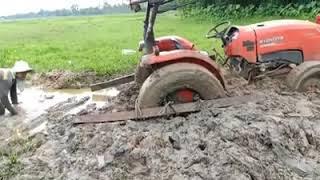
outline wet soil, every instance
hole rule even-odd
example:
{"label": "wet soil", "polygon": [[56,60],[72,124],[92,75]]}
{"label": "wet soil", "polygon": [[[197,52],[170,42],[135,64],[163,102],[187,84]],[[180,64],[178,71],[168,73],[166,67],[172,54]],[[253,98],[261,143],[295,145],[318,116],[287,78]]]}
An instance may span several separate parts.
{"label": "wet soil", "polygon": [[[229,96],[238,96],[250,94],[264,96],[266,100],[254,103],[250,102],[246,104],[223,108],[203,109],[201,112],[180,117],[162,118],[145,121],[130,121],[123,123],[84,125],[75,126],[71,123],[76,120],[78,116],[69,112],[89,101],[86,97],[71,98],[48,108],[46,112],[30,122],[39,125],[46,121],[46,131],[31,132],[35,129],[28,124],[21,127],[19,131],[14,128],[10,129],[11,136],[1,142],[3,158],[0,162],[0,176],[10,179],[81,179],[85,180],[96,179],[182,179],[238,179],[242,180],[279,179],[320,179],[320,93],[299,93],[288,91],[282,80],[267,79],[248,85],[246,81],[239,78],[227,77],[228,92]],[[133,109],[138,90],[135,85],[129,84],[117,88],[121,91],[117,97],[108,99],[106,107],[98,109],[106,112]],[[84,109],[91,112],[99,110],[88,105]],[[9,123],[9,117],[0,123],[4,124]],[[13,158],[11,152],[15,152],[16,158]]]}

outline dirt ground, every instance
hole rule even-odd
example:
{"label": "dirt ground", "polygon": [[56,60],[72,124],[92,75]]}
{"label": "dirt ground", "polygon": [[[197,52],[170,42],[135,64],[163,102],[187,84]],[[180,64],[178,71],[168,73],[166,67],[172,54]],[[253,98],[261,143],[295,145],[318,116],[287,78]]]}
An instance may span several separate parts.
{"label": "dirt ground", "polygon": [[[89,99],[85,98],[73,98],[49,108],[47,112],[35,119],[29,124],[21,124],[8,128],[8,119],[2,120],[0,135],[1,139],[0,150],[2,157],[0,161],[0,179],[17,179],[21,180],[50,179],[86,180],[95,179],[138,179],[168,179],[179,180],[190,179],[194,180],[203,179],[250,180],[275,179],[320,179],[320,93],[302,93],[290,92],[283,83],[283,80],[266,79],[249,85],[242,79],[228,77],[228,86],[229,96],[256,95],[264,96],[266,100],[224,108],[204,109],[200,112],[181,117],[175,117],[168,119],[162,118],[145,121],[130,121],[123,123],[80,125],[76,126],[71,123],[78,119],[76,115],[66,113]],[[105,108],[96,109],[93,104],[84,110],[91,111],[115,111],[127,109],[132,109],[138,90],[134,85],[130,84],[119,87],[120,93],[118,97],[111,99]],[[35,124],[40,124],[47,121],[46,130],[35,133],[29,133]],[[10,136],[3,138],[8,132]]]}

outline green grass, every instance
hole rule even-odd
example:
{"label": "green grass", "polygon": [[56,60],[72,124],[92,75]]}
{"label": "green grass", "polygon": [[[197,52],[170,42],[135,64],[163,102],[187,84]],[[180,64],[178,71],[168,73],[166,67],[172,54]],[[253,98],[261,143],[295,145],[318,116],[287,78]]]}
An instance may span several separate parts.
{"label": "green grass", "polygon": [[[139,54],[128,56],[120,54],[122,49],[137,49],[138,43],[142,38],[143,14],[129,14],[125,15],[80,17],[59,18],[35,20],[24,20],[0,23],[0,67],[9,67],[13,65],[15,60],[26,59],[37,72],[45,72],[55,70],[69,70],[78,72],[83,71],[94,71],[100,74],[108,75],[125,72],[133,68],[139,61]],[[184,37],[192,41],[203,50],[210,51],[213,45],[219,48],[219,42],[206,39],[205,34],[210,27],[217,22],[208,20],[183,19],[171,13],[159,16],[156,26],[156,36],[169,35],[178,35]],[[242,24],[256,22],[268,19],[273,19],[272,18],[255,18],[243,20],[239,20],[235,23]]]}

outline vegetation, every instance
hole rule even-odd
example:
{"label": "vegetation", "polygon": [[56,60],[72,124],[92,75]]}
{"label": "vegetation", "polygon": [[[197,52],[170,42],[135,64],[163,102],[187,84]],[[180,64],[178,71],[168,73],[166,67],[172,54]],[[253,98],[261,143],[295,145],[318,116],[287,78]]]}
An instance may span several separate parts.
{"label": "vegetation", "polygon": [[[272,4],[279,5],[298,4],[305,4],[316,1],[318,0],[263,0],[265,1],[257,0],[197,0],[197,5],[199,5],[205,7],[212,5],[231,4],[239,4],[244,6],[250,4],[252,4],[258,6],[264,4]],[[192,0],[182,0],[185,1],[191,1],[192,3]]]}
{"label": "vegetation", "polygon": [[[112,75],[116,73],[123,73],[134,68],[138,62],[140,54],[126,55],[121,54],[123,49],[137,49],[138,43],[142,38],[142,31],[144,16],[143,14],[130,14],[102,16],[85,16],[30,20],[24,20],[6,21],[0,22],[0,67],[11,67],[17,59],[24,59],[31,63],[35,70],[45,72],[53,70],[94,71],[102,75]],[[210,52],[213,45],[222,51],[217,39],[213,44],[212,40],[205,39],[204,35],[211,26],[225,19],[231,20],[236,24],[247,24],[267,20],[291,17],[314,20],[315,16],[320,10],[320,2],[312,1],[308,3],[300,1],[278,1],[274,0],[262,1],[250,1],[251,5],[248,5],[247,1],[233,0],[226,1],[218,0],[201,0],[196,4],[186,8],[181,11],[184,18],[177,17],[177,12],[163,14],[157,19],[156,30],[156,36],[169,35],[177,35],[185,37],[194,42],[201,49]],[[78,13],[82,11],[73,6],[73,13]]]}
{"label": "vegetation", "polygon": [[253,17],[262,17],[275,16],[284,17],[307,18],[313,18],[320,13],[320,1],[308,1],[296,0],[276,1],[278,0],[259,1],[253,0],[249,1],[239,0],[229,0],[223,1],[215,0],[202,0],[197,3],[190,6],[184,9],[183,12],[184,17],[193,17],[205,19],[211,18],[220,19],[233,19]]}
{"label": "vegetation", "polygon": [[[11,67],[16,60],[23,59],[27,60],[36,70],[44,72],[54,70],[91,71],[95,71],[99,74],[109,74],[122,73],[134,68],[139,61],[140,53],[132,55],[122,55],[122,49],[138,49],[138,41],[142,40],[142,31],[144,14],[130,14],[126,15],[102,16],[80,17],[71,17],[35,20],[25,20],[6,22],[0,23],[0,67]],[[214,23],[206,22],[200,22],[186,19],[182,19],[174,14],[165,14],[160,16],[156,25],[156,36],[170,35],[172,34],[186,37],[197,44],[201,49],[210,51],[213,41],[205,38],[205,34]],[[215,47],[220,47],[217,43]]]}
{"label": "vegetation", "polygon": [[138,42],[141,38],[142,16],[140,15],[133,16],[129,15],[119,15],[115,16],[76,17],[35,20],[25,20],[6,22],[0,23],[0,67],[11,67],[17,59],[24,59],[31,63],[36,71],[50,71],[55,69],[79,71],[96,71],[101,74],[109,74],[124,71],[136,64],[138,56],[123,56],[121,53],[122,49],[129,48],[136,49]]}

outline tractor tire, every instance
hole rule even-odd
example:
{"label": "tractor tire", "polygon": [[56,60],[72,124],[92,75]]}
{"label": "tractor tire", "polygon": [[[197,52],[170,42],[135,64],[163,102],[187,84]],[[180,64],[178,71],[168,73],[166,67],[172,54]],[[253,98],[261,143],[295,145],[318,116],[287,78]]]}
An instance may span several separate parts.
{"label": "tractor tire", "polygon": [[169,94],[180,90],[185,88],[190,89],[195,92],[199,95],[201,99],[206,100],[220,98],[225,96],[225,92],[223,87],[218,79],[209,71],[206,68],[196,64],[188,63],[175,63],[163,67],[158,69],[151,74],[142,85],[138,98],[138,105],[142,108],[156,107],[160,105],[163,100]]}
{"label": "tractor tire", "polygon": [[311,88],[315,88],[320,89],[320,61],[308,61],[310,62],[305,62],[293,68],[290,72],[287,77],[287,84],[292,90],[301,92],[304,91],[311,90]]}

